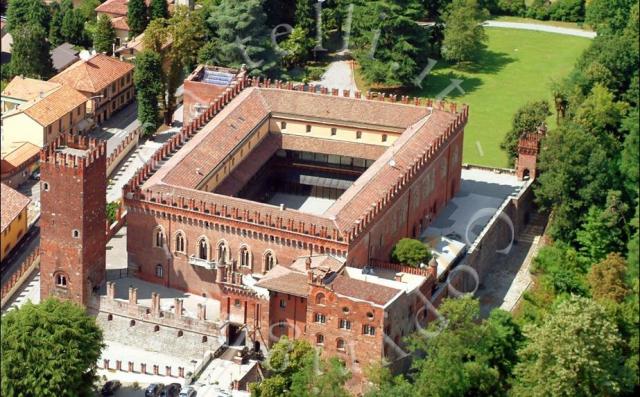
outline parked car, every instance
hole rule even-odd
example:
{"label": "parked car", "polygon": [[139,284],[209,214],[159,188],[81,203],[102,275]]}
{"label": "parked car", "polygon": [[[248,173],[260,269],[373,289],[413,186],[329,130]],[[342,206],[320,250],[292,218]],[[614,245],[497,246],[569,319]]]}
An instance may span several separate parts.
{"label": "parked car", "polygon": [[179,397],[196,397],[196,390],[192,387],[190,386],[185,389],[181,390]]}
{"label": "parked car", "polygon": [[164,387],[164,384],[150,384],[145,391],[145,397],[158,397]]}
{"label": "parked car", "polygon": [[39,180],[40,178],[40,171],[38,171],[34,172],[31,176],[31,179],[35,180]]}
{"label": "parked car", "polygon": [[102,388],[101,391],[102,396],[108,396],[112,395],[120,388],[121,384],[122,383],[118,380],[110,380],[105,383]]}
{"label": "parked car", "polygon": [[181,389],[181,385],[177,383],[173,383],[168,385],[163,388],[160,394],[160,397],[178,397],[179,394]]}

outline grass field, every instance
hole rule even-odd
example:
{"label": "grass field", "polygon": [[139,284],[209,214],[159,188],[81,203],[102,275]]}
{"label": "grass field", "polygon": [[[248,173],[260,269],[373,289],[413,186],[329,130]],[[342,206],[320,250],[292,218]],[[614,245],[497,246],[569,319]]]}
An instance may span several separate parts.
{"label": "grass field", "polygon": [[[447,96],[448,100],[468,104],[470,108],[469,121],[465,131],[465,137],[463,161],[469,163],[497,167],[508,167],[507,156],[498,146],[510,127],[513,115],[519,107],[530,101],[544,99],[551,99],[551,86],[553,81],[558,81],[569,73],[578,57],[590,43],[589,39],[542,32],[496,28],[487,28],[488,46],[474,66],[465,68],[453,68],[440,61],[422,82],[422,89],[410,93],[410,95],[434,98],[450,84],[450,78],[463,80],[460,86],[466,93],[461,93],[456,90]],[[356,81],[361,90],[367,90],[356,70]]]}

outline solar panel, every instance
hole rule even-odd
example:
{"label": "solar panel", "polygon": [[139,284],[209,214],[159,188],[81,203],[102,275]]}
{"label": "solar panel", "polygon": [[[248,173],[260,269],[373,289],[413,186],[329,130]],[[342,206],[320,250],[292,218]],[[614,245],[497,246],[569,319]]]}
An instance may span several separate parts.
{"label": "solar panel", "polygon": [[234,75],[229,73],[221,72],[210,70],[205,70],[202,80],[203,82],[219,86],[228,86],[233,79]]}

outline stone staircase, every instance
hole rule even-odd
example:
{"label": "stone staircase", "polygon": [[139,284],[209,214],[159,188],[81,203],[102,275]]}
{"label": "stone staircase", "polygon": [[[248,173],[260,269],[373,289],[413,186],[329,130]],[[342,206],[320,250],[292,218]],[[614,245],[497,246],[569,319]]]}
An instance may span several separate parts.
{"label": "stone staircase", "polygon": [[531,244],[535,238],[541,236],[545,229],[548,219],[548,215],[536,211],[531,217],[528,224],[526,226],[520,233],[517,240],[521,243]]}

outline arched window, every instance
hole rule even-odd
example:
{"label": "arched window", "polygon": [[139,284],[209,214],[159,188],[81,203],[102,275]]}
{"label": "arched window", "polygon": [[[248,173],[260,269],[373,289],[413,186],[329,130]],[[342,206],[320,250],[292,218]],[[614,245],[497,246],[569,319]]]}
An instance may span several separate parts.
{"label": "arched window", "polygon": [[207,241],[204,237],[199,240],[198,245],[198,258],[203,259],[207,260],[208,258],[208,245]]}
{"label": "arched window", "polygon": [[322,293],[318,293],[315,298],[315,303],[320,305],[324,305],[325,303],[325,295]]}
{"label": "arched window", "polygon": [[317,334],[316,337],[316,344],[321,345],[325,344],[324,343],[324,336],[321,334]]}
{"label": "arched window", "polygon": [[156,247],[163,247],[164,243],[164,234],[162,229],[161,228],[157,228],[155,229],[154,238],[154,242]]}
{"label": "arched window", "polygon": [[161,264],[157,264],[156,266],[155,273],[156,277],[161,278],[163,277],[163,266]]}
{"label": "arched window", "polygon": [[250,267],[251,265],[250,257],[250,253],[247,247],[243,245],[240,249],[240,265],[244,267]]}
{"label": "arched window", "polygon": [[336,346],[337,350],[342,351],[346,350],[345,349],[345,342],[343,339],[339,338],[338,338],[336,342]]}
{"label": "arched window", "polygon": [[217,258],[219,263],[224,264],[227,260],[227,247],[226,242],[222,241],[218,243],[218,247]]}
{"label": "arched window", "polygon": [[184,253],[185,251],[185,238],[183,233],[179,231],[176,235],[175,247],[175,251],[178,252]]}
{"label": "arched window", "polygon": [[67,286],[67,279],[65,275],[63,274],[57,274],[55,277],[56,286],[59,287],[66,288]]}
{"label": "arched window", "polygon": [[265,272],[270,270],[275,266],[276,262],[275,256],[272,251],[267,251],[264,256],[264,266]]}

